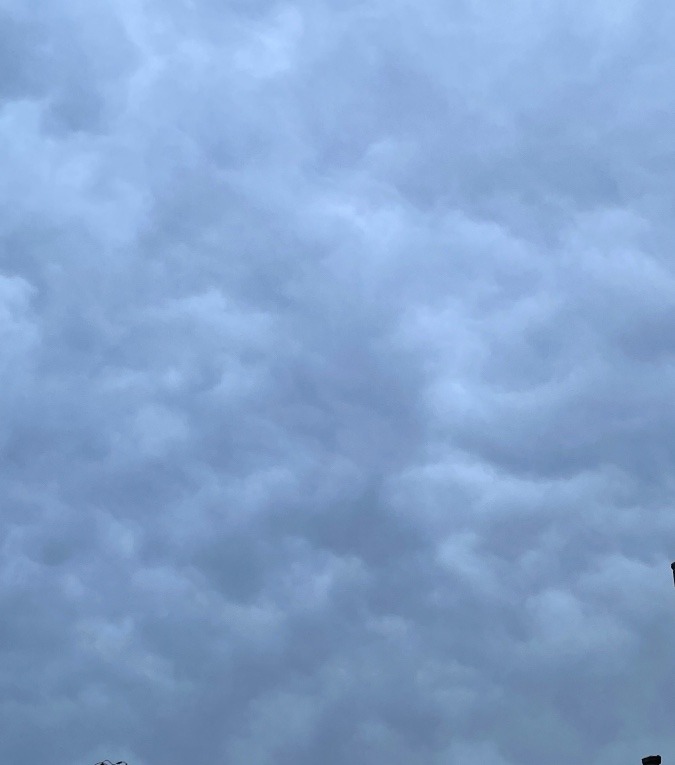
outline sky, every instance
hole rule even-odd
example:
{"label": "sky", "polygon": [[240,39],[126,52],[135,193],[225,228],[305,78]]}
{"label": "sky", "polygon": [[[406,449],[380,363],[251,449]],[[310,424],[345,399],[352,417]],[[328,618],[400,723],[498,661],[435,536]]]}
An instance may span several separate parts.
{"label": "sky", "polygon": [[0,759],[13,765],[90,765],[106,758],[135,765],[493,765],[634,764],[650,753],[675,763],[675,593],[669,564],[675,557],[675,60],[675,6],[666,0],[226,0],[0,0]]}

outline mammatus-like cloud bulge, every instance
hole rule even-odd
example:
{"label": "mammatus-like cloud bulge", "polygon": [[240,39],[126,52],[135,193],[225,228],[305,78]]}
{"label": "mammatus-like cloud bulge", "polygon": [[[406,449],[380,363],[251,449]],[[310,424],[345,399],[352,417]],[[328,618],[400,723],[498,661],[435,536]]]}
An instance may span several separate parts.
{"label": "mammatus-like cloud bulge", "polygon": [[675,758],[672,727],[675,606],[666,568],[674,553],[675,347],[673,8],[661,0],[528,3],[348,0],[291,3],[127,0],[114,3],[0,1],[0,491],[0,670],[3,759],[16,765],[55,760],[70,765],[120,757],[132,765],[225,762],[235,765],[443,765],[478,760],[485,765],[636,762],[650,750]]}

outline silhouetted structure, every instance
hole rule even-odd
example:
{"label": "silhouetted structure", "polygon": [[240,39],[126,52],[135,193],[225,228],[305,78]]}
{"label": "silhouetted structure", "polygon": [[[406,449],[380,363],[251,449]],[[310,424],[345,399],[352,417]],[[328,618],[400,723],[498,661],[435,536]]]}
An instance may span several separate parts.
{"label": "silhouetted structure", "polygon": [[113,763],[109,760],[104,760],[106,761],[101,761],[95,764],[98,765],[127,765],[129,764],[123,761],[119,761],[115,763]]}
{"label": "silhouetted structure", "polygon": [[671,568],[673,573],[674,585],[675,583],[675,562],[673,562],[672,564],[671,562]]}

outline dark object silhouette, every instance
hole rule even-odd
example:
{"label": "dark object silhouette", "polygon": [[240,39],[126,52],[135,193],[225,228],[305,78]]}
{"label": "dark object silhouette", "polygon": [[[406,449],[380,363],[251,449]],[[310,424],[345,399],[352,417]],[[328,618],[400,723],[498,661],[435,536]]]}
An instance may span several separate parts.
{"label": "dark object silhouette", "polygon": [[674,585],[675,583],[675,562],[671,563],[671,568],[673,572]]}
{"label": "dark object silhouette", "polygon": [[113,764],[110,760],[106,760],[96,763],[96,765],[128,765],[126,762],[122,761],[117,761],[119,762]]}
{"label": "dark object silhouette", "polygon": [[[660,755],[653,755],[642,758],[642,765],[661,765],[662,759]],[[675,572],[675,567],[674,570]]]}

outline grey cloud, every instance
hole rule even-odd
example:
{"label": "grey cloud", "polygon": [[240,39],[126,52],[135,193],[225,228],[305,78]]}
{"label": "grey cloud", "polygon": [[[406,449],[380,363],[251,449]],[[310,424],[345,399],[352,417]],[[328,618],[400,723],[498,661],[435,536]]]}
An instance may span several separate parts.
{"label": "grey cloud", "polygon": [[671,467],[672,182],[670,7],[661,2],[490,6],[483,3],[304,3],[124,2],[99,6],[56,1],[40,4],[5,3],[0,18],[0,195],[0,436],[3,507],[0,541],[0,682],[5,730],[0,749],[11,762],[125,760],[134,765],[219,759],[234,763],[446,763],[478,758],[490,765],[587,759],[607,763],[675,749],[668,712],[672,700]]}

